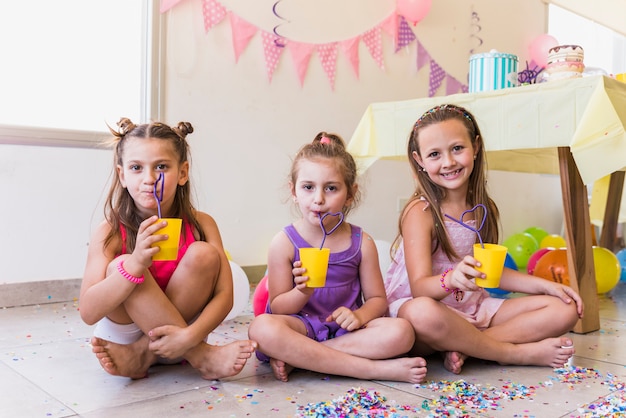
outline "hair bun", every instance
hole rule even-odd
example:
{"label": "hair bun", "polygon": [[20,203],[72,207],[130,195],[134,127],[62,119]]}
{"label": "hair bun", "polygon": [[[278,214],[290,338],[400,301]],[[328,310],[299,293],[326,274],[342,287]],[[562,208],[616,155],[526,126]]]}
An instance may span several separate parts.
{"label": "hair bun", "polygon": [[187,135],[193,133],[194,130],[192,125],[188,122],[179,122],[177,126],[177,127],[171,129],[182,139],[185,139]]}

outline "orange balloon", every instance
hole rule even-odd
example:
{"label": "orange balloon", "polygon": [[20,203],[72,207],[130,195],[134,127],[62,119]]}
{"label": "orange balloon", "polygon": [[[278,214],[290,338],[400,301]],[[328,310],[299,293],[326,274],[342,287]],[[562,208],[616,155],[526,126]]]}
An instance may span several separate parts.
{"label": "orange balloon", "polygon": [[560,249],[555,249],[544,254],[537,262],[533,274],[538,277],[539,277],[569,286],[570,282],[568,271],[567,256],[567,250],[562,248]]}

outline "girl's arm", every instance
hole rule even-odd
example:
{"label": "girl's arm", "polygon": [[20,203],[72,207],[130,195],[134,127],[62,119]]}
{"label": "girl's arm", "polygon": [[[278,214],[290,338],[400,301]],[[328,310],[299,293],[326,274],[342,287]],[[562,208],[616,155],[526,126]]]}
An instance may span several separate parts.
{"label": "girl's arm", "polygon": [[559,298],[565,303],[575,302],[577,306],[578,316],[583,317],[583,303],[581,298],[575,290],[568,286],[538,277],[530,275],[514,270],[505,267],[501,279],[499,287],[504,290],[529,294],[542,294],[554,296]]}
{"label": "girl's arm", "polygon": [[[81,285],[80,296],[80,314],[84,322],[91,326],[120,306],[128,297],[137,285],[124,278],[111,263],[115,259],[114,244],[104,247],[104,240],[110,230],[110,225],[105,221],[100,224],[93,233],[89,246],[85,271]],[[149,247],[155,241],[150,236],[161,227],[153,225],[158,217],[154,216],[141,223],[138,235],[137,246],[132,255],[124,259],[124,269],[131,274],[138,277],[144,274],[151,263],[151,257],[159,249]]]}
{"label": "girl's arm", "polygon": [[[282,231],[275,236],[270,244],[268,256],[268,289],[271,312],[275,314],[294,314],[301,311],[313,293],[315,289],[306,287],[306,276],[296,275],[303,274],[303,269],[300,268],[300,262],[294,264],[293,259],[294,249],[293,245],[284,232]],[[294,280],[296,284],[294,287]]]}
{"label": "girl's arm", "polygon": [[432,238],[434,234],[433,220],[427,202],[420,200],[415,200],[414,204],[407,207],[402,216],[401,230],[402,234],[402,245],[404,246],[405,262],[411,290],[413,297],[426,296],[439,300],[448,295],[440,286],[439,276],[432,276]]}

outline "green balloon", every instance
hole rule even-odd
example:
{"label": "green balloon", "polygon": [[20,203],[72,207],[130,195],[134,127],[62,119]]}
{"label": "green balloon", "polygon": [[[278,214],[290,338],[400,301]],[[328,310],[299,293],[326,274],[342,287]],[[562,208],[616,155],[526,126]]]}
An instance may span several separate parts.
{"label": "green balloon", "polygon": [[524,232],[522,233],[517,233],[512,235],[503,242],[504,245],[520,270],[525,269],[532,254],[539,249],[539,245],[536,239],[529,233]]}
{"label": "green balloon", "polygon": [[537,242],[538,243],[540,244],[543,239],[544,238],[550,234],[544,229],[540,227],[530,227],[526,229],[523,232],[527,233],[533,236]]}

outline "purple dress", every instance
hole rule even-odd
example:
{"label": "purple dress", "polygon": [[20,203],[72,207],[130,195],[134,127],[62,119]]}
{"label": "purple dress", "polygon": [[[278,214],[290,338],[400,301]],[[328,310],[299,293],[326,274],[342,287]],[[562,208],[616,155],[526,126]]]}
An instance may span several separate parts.
{"label": "purple dress", "polygon": [[[299,313],[291,315],[300,319],[304,324],[307,330],[307,336],[317,341],[322,341],[340,336],[348,332],[342,328],[334,321],[326,322],[326,318],[338,307],[344,306],[354,311],[363,305],[359,271],[362,255],[361,250],[362,228],[351,224],[351,246],[344,251],[330,254],[325,287],[315,289],[309,300]],[[290,225],[284,228],[284,232],[291,241],[294,247],[294,262],[299,260],[299,248],[313,247],[303,239],[293,226]],[[257,357],[261,360],[267,361],[268,357],[257,350]],[[265,313],[271,313],[268,301]]]}

